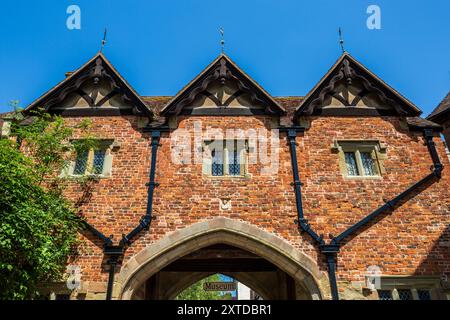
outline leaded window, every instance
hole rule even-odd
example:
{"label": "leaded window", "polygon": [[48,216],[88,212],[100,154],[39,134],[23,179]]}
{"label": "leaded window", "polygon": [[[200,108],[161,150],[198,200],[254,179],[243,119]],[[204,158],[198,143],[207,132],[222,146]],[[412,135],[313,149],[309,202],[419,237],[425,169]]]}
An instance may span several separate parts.
{"label": "leaded window", "polygon": [[412,295],[411,290],[407,289],[398,289],[398,295],[400,300],[413,300],[413,299]]}
{"label": "leaded window", "polygon": [[105,158],[106,151],[103,147],[103,149],[100,149],[94,150],[93,165],[93,170],[92,170],[94,174],[101,174],[103,171],[104,162]]}
{"label": "leaded window", "polygon": [[84,175],[87,167],[88,162],[88,158],[89,152],[87,151],[83,151],[78,153],[76,158],[75,165],[73,170],[73,174],[76,175]]}
{"label": "leaded window", "polygon": [[246,143],[244,140],[215,140],[211,141],[205,141],[204,146],[207,152],[205,156],[208,158],[209,153],[210,165],[205,164],[205,158],[204,161],[204,173],[213,176],[241,176],[245,175]]}
{"label": "leaded window", "polygon": [[228,150],[228,165],[229,175],[236,176],[240,175],[241,174],[240,165],[240,155],[237,149],[237,146],[233,146],[235,147],[231,150]]}
{"label": "leaded window", "polygon": [[356,160],[356,156],[354,152],[345,152],[345,159],[347,170],[348,175],[351,176],[359,176],[359,172]]}
{"label": "leaded window", "polygon": [[223,150],[217,149],[213,149],[212,152],[212,175],[215,176],[223,176],[224,174],[224,169],[223,171],[224,166],[223,159]]}
{"label": "leaded window", "polygon": [[367,176],[374,176],[377,174],[376,169],[375,162],[370,152],[360,152],[362,166],[364,170],[364,174]]}
{"label": "leaded window", "polygon": [[[107,140],[100,140],[96,146],[88,150],[83,150],[78,152],[71,168],[69,168],[67,173],[70,175],[80,176],[87,175],[104,175],[105,171],[105,164],[107,158],[110,153],[110,148],[113,141]],[[108,172],[111,170],[106,170]]]}
{"label": "leaded window", "polygon": [[380,176],[381,166],[379,159],[380,149],[380,145],[378,142],[352,141],[338,141],[333,145],[333,149],[339,151],[340,156],[341,168],[343,175],[347,177],[375,177]]}
{"label": "leaded window", "polygon": [[411,276],[407,277],[403,276],[398,277],[394,276],[380,277],[377,289],[379,300],[430,300],[438,297],[444,293],[440,287],[441,285],[441,280],[437,277],[421,277]]}
{"label": "leaded window", "polygon": [[429,290],[417,290],[417,292],[419,300],[431,300],[431,295]]}
{"label": "leaded window", "polygon": [[392,293],[392,291],[390,290],[378,290],[379,300],[393,300]]}

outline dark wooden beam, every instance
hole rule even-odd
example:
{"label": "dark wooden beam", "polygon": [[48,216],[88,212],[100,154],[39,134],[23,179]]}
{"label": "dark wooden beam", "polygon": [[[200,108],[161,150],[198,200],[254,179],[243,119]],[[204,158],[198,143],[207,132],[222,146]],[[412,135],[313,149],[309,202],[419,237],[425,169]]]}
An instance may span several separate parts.
{"label": "dark wooden beam", "polygon": [[180,259],[162,269],[162,271],[191,272],[218,272],[216,273],[225,272],[252,272],[275,271],[279,268],[264,259],[193,259],[183,260],[185,259]]}

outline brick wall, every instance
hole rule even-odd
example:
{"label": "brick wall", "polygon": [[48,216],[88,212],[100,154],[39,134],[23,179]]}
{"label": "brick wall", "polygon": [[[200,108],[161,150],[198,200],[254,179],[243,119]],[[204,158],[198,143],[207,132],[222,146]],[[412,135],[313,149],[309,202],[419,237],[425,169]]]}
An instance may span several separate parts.
{"label": "brick wall", "polygon": [[[432,162],[420,133],[412,133],[396,118],[315,117],[310,119],[310,128],[298,137],[298,160],[301,180],[304,184],[302,189],[305,215],[314,229],[328,239],[329,234],[336,235],[429,173]],[[143,231],[126,251],[124,262],[147,246],[170,232],[216,216],[223,216],[247,222],[285,239],[315,260],[322,270],[326,270],[323,258],[306,235],[301,235],[293,221],[297,216],[292,181],[292,174],[289,149],[284,134],[280,134],[279,158],[280,162],[278,175],[264,176],[260,174],[261,164],[248,166],[251,178],[222,179],[202,176],[202,164],[175,164],[171,161],[169,133],[163,133],[157,159],[156,180],[161,185],[155,190],[153,213],[156,217],[149,231]],[[443,239],[448,239],[450,218],[449,171],[448,165],[444,170],[442,179],[428,187],[390,214],[386,215],[347,242],[339,255],[337,276],[343,291],[348,282],[363,281],[366,268],[371,265],[378,265],[384,274],[397,275],[437,275],[450,272],[449,248],[443,244]],[[131,231],[145,213],[150,159],[149,136],[140,130],[136,116],[121,117],[93,117],[92,133],[101,138],[112,138],[120,143],[120,148],[113,152],[113,166],[112,177],[103,179],[94,184],[91,196],[81,209],[87,220],[106,235],[114,234],[114,242],[118,244],[122,234]],[[378,140],[387,146],[387,158],[384,162],[386,173],[380,179],[358,180],[346,180],[340,175],[338,155],[330,150],[333,139],[361,139]],[[107,274],[100,241],[87,232],[79,236],[83,240],[75,263],[82,267],[83,281],[93,292],[106,290]],[[194,122],[200,120],[206,126],[225,129],[236,128],[270,130],[271,119],[263,116],[247,117],[191,117],[178,119],[179,128],[192,129]],[[220,211],[218,198],[230,198],[232,207],[230,211]],[[74,201],[80,197],[80,189],[73,185],[67,192]],[[436,138],[441,159],[445,157],[444,145]],[[82,118],[66,118],[69,124],[76,124]]]}

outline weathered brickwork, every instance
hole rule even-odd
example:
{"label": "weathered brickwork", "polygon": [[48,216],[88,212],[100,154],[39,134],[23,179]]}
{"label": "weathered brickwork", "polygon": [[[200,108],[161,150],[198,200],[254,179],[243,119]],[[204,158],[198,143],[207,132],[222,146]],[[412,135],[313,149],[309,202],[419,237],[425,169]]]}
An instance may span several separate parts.
{"label": "weathered brickwork", "polygon": [[[113,299],[172,297],[177,278],[166,267],[181,261],[176,272],[187,265],[182,260],[191,254],[204,254],[205,259],[195,258],[208,266],[210,257],[223,258],[222,254],[235,249],[254,259],[251,264],[254,271],[259,263],[270,265],[268,279],[279,279],[278,293],[270,297],[325,299],[338,298],[333,281],[334,251],[338,246],[336,278],[340,297],[344,299],[377,299],[377,292],[368,288],[366,275],[371,267],[379,268],[385,285],[396,295],[396,280],[409,281],[411,294],[418,296],[417,289],[429,288],[433,298],[445,298],[444,293],[450,294],[450,282],[444,279],[450,275],[450,168],[440,135],[441,125],[420,117],[421,111],[345,52],[307,96],[273,98],[223,53],[174,97],[140,97],[100,52],[58,85],[29,106],[24,113],[38,107],[46,107],[48,112],[62,115],[69,126],[75,127],[86,118],[91,118],[90,136],[114,141],[109,150],[106,174],[81,186],[68,178],[67,194],[93,228],[80,231],[80,246],[68,262],[81,268],[81,288],[71,294],[73,298],[104,299],[108,291]],[[193,156],[204,148],[195,141],[198,124],[204,141],[216,137],[205,134],[216,128],[224,134],[233,129],[250,130],[270,138],[274,128],[290,128],[290,132],[296,132],[296,154],[301,184],[301,206],[296,193],[291,148],[285,131],[280,132],[278,145],[270,146],[268,157],[278,155],[267,164],[260,160],[248,164],[248,170],[239,176],[211,176],[207,171],[208,165]],[[381,175],[358,177],[346,175],[344,147],[349,148],[349,141],[365,141],[360,148],[372,148],[370,152],[353,150],[356,164],[357,154],[379,157]],[[339,243],[331,243],[332,239],[428,175],[430,179],[389,209]],[[265,292],[271,291],[263,277],[251,279],[250,273],[239,268],[233,275],[244,277]],[[183,162],[174,161],[173,150],[179,147],[187,147],[190,138],[191,157]],[[425,144],[424,130],[433,136],[444,170],[431,157],[433,146]],[[144,228],[125,243],[123,256],[116,251],[124,237],[139,225]],[[160,132],[155,171],[155,181],[150,181],[152,152]],[[112,290],[107,291],[109,272],[115,264],[114,251],[119,257]],[[184,282],[213,271],[199,271],[184,278]],[[112,245],[106,246],[101,234],[112,237]],[[450,138],[449,122],[443,124],[445,137]],[[157,284],[164,276],[171,289]],[[213,247],[220,252],[217,257],[205,251]],[[174,142],[176,134],[189,139]],[[153,204],[151,212],[146,212],[149,198]],[[76,129],[74,139],[85,135]],[[109,175],[110,153],[112,157],[112,169]],[[323,240],[328,246],[316,246]],[[223,260],[230,263],[232,254]],[[187,284],[180,281],[177,288]],[[308,223],[314,232],[309,234]]]}
{"label": "weathered brickwork", "polygon": [[[420,132],[410,132],[397,117],[310,117],[310,128],[298,137],[298,162],[303,188],[304,213],[313,228],[327,240],[330,234],[336,235],[429,173],[432,162]],[[323,271],[327,270],[323,259],[307,235],[300,235],[294,220],[297,216],[292,181],[292,169],[289,150],[284,133],[280,133],[279,170],[277,175],[265,176],[260,174],[260,164],[249,165],[250,177],[228,179],[203,176],[201,164],[174,164],[171,158],[170,133],[163,133],[158,152],[156,180],[160,185],[155,191],[153,211],[154,220],[149,231],[143,231],[126,251],[123,264],[146,247],[175,230],[184,228],[194,223],[220,216],[247,222],[286,240],[315,260]],[[385,275],[439,275],[450,272],[450,260],[448,246],[450,200],[448,196],[449,184],[448,168],[445,168],[441,180],[430,185],[390,214],[386,214],[347,242],[339,255],[337,276],[342,294],[351,282],[362,282],[368,266],[378,265]],[[151,154],[149,137],[138,125],[138,118],[133,116],[92,117],[91,133],[100,138],[114,139],[120,146],[113,154],[113,169],[111,178],[101,179],[93,185],[91,196],[80,209],[87,220],[106,235],[113,235],[115,244],[136,225],[146,211],[147,187]],[[387,146],[387,157],[383,162],[386,172],[381,178],[358,180],[344,179],[340,171],[338,156],[330,148],[335,139],[378,140]],[[85,289],[90,292],[102,292],[106,290],[107,275],[101,242],[87,232],[80,236],[83,242],[75,262],[82,267],[82,279]],[[178,117],[178,128],[192,130],[195,121],[201,121],[204,128],[236,129],[261,128],[269,132],[272,123],[270,117],[260,116],[230,117],[191,117]],[[232,210],[224,211],[219,209],[219,198],[231,198]],[[441,158],[445,157],[444,144],[436,137],[436,142]],[[81,191],[74,187],[69,190],[70,198],[79,199]],[[83,118],[66,118],[68,124],[74,125]]]}

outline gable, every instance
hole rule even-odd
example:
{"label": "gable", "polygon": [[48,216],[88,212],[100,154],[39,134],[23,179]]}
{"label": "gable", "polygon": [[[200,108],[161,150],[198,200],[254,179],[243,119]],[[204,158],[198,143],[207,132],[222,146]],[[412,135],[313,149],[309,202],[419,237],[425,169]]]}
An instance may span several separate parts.
{"label": "gable", "polygon": [[430,114],[427,118],[429,120],[434,121],[439,123],[443,123],[449,119],[450,119],[450,91],[446,96],[441,102]]}
{"label": "gable", "polygon": [[46,112],[70,116],[96,116],[132,114],[153,117],[152,113],[148,108],[140,97],[122,77],[102,54],[99,53],[84,65],[34,102],[27,107],[24,111],[26,113],[36,108],[44,108]]}
{"label": "gable", "polygon": [[263,89],[230,60],[226,55],[222,54],[216,59],[203,71],[174,97],[161,111],[161,116],[170,116],[182,114],[199,115],[246,115],[259,114],[280,115],[286,113],[284,109]]}
{"label": "gable", "polygon": [[422,113],[418,108],[357,61],[347,53],[344,53],[321,80],[305,98],[305,99],[296,111],[296,116],[305,115],[326,115],[367,116],[388,115],[417,116]]}

